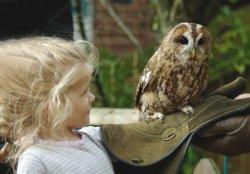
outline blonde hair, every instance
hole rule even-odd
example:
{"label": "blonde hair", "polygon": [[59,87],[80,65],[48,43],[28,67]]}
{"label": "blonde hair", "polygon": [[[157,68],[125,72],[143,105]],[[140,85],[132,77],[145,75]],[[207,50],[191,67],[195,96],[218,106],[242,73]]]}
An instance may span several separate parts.
{"label": "blonde hair", "polygon": [[[5,148],[10,150],[5,159],[9,160],[14,164],[22,152],[30,145],[31,145],[36,137],[41,137],[44,135],[51,137],[57,136],[56,132],[60,129],[60,123],[65,120],[71,111],[71,101],[66,92],[81,79],[91,74],[94,68],[93,64],[98,56],[98,53],[94,46],[84,41],[74,42],[52,37],[31,37],[33,38],[14,39],[6,41],[0,42],[0,129],[0,137],[4,139],[8,142],[7,144],[17,148]],[[28,136],[30,141],[16,141],[25,136]],[[12,142],[18,142],[15,146]]]}

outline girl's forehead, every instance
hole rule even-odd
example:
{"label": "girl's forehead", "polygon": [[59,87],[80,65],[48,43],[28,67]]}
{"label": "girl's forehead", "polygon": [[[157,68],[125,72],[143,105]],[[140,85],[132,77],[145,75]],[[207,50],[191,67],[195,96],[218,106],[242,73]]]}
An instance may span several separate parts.
{"label": "girl's forehead", "polygon": [[87,88],[88,88],[89,85],[91,80],[91,74],[88,75],[83,78],[79,79],[79,81],[78,81],[72,86],[70,88],[71,91],[77,91],[75,92],[83,90]]}
{"label": "girl's forehead", "polygon": [[76,83],[76,86],[81,88],[86,87],[88,87],[90,83],[91,79],[91,74],[88,75],[81,79]]}

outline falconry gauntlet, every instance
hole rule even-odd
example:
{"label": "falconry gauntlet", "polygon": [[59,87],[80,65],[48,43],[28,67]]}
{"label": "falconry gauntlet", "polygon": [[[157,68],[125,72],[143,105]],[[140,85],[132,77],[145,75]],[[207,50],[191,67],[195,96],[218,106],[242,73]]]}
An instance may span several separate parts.
{"label": "falconry gauntlet", "polygon": [[237,78],[236,80],[212,92],[201,102],[194,107],[195,114],[192,118],[188,118],[184,113],[180,112],[175,113],[165,116],[163,120],[156,120],[150,123],[142,122],[138,123],[114,125],[115,124],[109,124],[101,126],[101,132],[100,132],[104,145],[110,154],[118,160],[114,165],[115,169],[122,168],[118,173],[178,173],[187,149],[195,133],[209,124],[229,117],[240,115],[250,112],[250,98],[246,99],[234,100],[233,98],[241,93],[246,87],[246,81],[242,78]]}

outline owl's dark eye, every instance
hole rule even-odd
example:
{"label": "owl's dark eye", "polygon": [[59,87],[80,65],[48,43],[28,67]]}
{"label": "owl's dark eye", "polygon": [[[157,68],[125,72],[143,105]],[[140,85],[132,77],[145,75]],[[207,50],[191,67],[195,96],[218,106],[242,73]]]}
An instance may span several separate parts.
{"label": "owl's dark eye", "polygon": [[199,46],[203,45],[205,41],[204,38],[200,38],[202,39],[199,39],[198,44]]}
{"label": "owl's dark eye", "polygon": [[187,45],[188,43],[188,39],[186,37],[182,36],[179,38],[178,38],[177,42],[182,45]]}

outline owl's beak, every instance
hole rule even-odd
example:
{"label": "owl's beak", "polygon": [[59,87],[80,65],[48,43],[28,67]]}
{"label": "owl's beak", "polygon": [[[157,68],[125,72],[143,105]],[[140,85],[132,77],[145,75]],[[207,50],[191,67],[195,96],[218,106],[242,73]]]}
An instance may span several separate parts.
{"label": "owl's beak", "polygon": [[191,51],[192,58],[194,58],[195,54],[195,49],[194,47]]}
{"label": "owl's beak", "polygon": [[187,52],[188,54],[188,59],[193,61],[194,60],[197,58],[195,56],[196,52],[196,48],[192,46],[190,47],[189,48]]}

